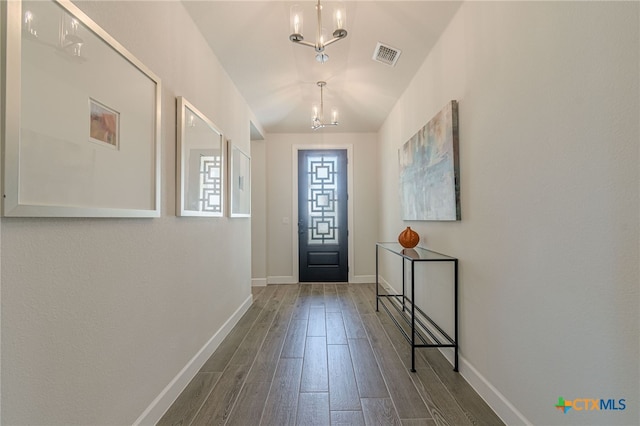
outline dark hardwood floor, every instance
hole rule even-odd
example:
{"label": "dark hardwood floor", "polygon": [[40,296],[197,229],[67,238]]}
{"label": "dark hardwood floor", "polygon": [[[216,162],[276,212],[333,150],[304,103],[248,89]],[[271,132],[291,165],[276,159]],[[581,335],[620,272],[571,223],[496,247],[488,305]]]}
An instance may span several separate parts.
{"label": "dark hardwood floor", "polygon": [[303,284],[299,285],[274,285],[253,289],[254,303],[157,425],[404,425],[499,425],[504,424],[436,349],[417,349],[416,354],[416,373],[409,373],[410,346],[384,311],[375,312],[375,286],[371,284]]}

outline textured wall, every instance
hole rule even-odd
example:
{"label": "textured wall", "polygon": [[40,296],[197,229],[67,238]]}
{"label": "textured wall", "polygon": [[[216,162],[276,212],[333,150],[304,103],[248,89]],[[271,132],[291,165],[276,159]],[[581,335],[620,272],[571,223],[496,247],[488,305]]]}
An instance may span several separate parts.
{"label": "textured wall", "polygon": [[81,2],[82,9],[162,79],[162,218],[151,219],[1,219],[2,346],[2,419],[5,424],[119,424],[132,424],[188,362],[250,295],[250,220],[221,218],[175,218],[175,97],[182,94],[246,151],[250,153],[248,108],[189,17],[180,2]]}
{"label": "textured wall", "polygon": [[[484,386],[483,395],[510,423],[557,424],[638,424],[639,388],[638,364],[639,154],[639,3],[579,2],[465,2],[380,130],[380,239],[392,239],[408,224],[416,229],[429,247],[461,258],[461,352],[466,361],[461,371],[469,377],[482,375],[504,398]],[[435,222],[403,222],[398,211],[396,150],[451,99],[459,100],[462,222],[453,223]],[[578,412],[564,414],[553,407],[560,395],[569,400],[576,398],[627,398],[626,411]],[[386,269],[387,279],[393,280],[397,271]]]}

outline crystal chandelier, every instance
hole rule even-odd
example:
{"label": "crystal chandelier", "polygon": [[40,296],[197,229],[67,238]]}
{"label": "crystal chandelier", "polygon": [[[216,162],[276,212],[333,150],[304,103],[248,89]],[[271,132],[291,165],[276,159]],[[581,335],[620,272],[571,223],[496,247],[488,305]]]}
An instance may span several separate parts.
{"label": "crystal chandelier", "polygon": [[301,7],[297,5],[292,6],[290,15],[291,21],[291,34],[289,38],[292,42],[314,48],[316,52],[316,60],[321,63],[325,63],[329,57],[324,51],[325,47],[347,36],[347,31],[344,29],[346,17],[346,11],[344,7],[336,7],[334,13],[334,30],[332,34],[332,38],[328,40],[325,34],[323,34],[322,17],[322,7],[319,0],[316,5],[317,19],[317,24],[316,39],[315,43],[305,41],[302,34],[303,18]]}
{"label": "crystal chandelier", "polygon": [[320,128],[331,126],[338,126],[338,113],[337,109],[333,108],[331,112],[331,123],[324,123],[324,113],[323,90],[324,86],[326,86],[326,82],[322,81],[318,81],[317,84],[320,88],[320,107],[315,106],[313,107],[312,126],[311,125],[312,130],[316,130]]}

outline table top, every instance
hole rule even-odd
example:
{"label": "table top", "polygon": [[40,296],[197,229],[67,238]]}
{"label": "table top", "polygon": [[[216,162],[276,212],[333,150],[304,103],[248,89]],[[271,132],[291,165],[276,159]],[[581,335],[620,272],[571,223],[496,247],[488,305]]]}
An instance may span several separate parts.
{"label": "table top", "polygon": [[420,247],[415,247],[411,249],[406,249],[396,242],[379,242],[375,244],[379,247],[389,251],[411,261],[454,261],[458,259],[456,258],[430,250]]}

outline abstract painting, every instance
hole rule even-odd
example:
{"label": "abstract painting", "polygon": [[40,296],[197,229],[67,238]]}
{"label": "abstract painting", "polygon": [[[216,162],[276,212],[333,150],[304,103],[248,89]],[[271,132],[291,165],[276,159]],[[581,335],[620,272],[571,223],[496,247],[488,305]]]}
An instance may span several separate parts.
{"label": "abstract painting", "polygon": [[402,215],[403,220],[450,221],[460,220],[461,216],[460,209],[458,143],[458,108],[457,101],[452,100],[444,108],[402,146],[399,151],[400,188]]}

